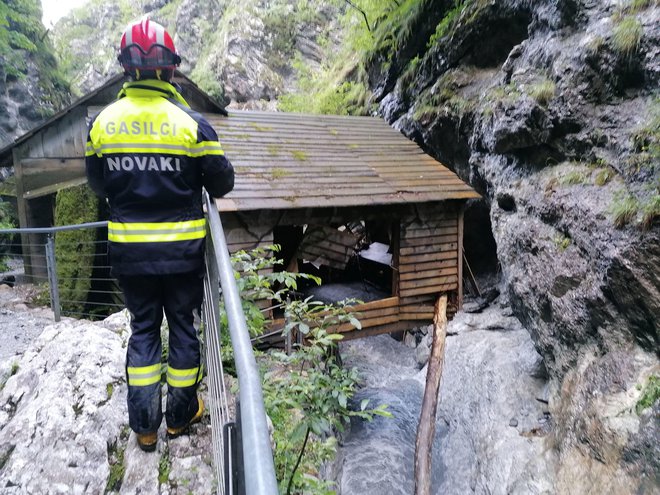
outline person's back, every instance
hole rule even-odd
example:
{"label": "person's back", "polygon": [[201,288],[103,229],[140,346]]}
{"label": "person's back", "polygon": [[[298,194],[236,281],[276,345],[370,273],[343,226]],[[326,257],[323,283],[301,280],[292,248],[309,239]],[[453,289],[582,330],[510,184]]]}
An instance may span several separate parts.
{"label": "person's back", "polygon": [[162,419],[160,388],[161,368],[161,348],[160,330],[164,311],[169,327],[168,386],[166,419],[168,436],[176,436],[185,432],[188,426],[202,418],[203,404],[195,392],[203,374],[196,324],[202,300],[203,259],[206,225],[202,208],[202,186],[214,197],[220,197],[233,189],[234,179],[233,167],[225,157],[215,132],[201,115],[191,110],[176,88],[169,82],[180,60],[168,33],[158,24],[145,20],[129,26],[122,37],[119,61],[133,81],[125,83],[117,101],[102,110],[91,122],[87,141],[86,170],[89,184],[98,195],[107,199],[110,207],[108,234],[112,272],[118,279],[131,317],[131,334],[127,350],[128,411],[131,429],[136,432],[139,446],[146,451],[156,450],[157,432]]}
{"label": "person's back", "polygon": [[[224,155],[214,131],[200,115],[189,108],[172,85],[164,81],[147,79],[126,83],[120,94],[120,99],[104,109],[95,119],[91,125],[88,155],[105,157],[105,167],[96,167],[89,171],[90,184],[94,190],[108,198],[111,210],[109,240],[118,242],[111,244],[115,274],[149,274],[186,272],[200,267],[205,226],[199,220],[203,219],[201,192],[203,184],[212,196],[220,197],[233,187],[233,170],[223,162],[218,167],[218,158]],[[167,250],[157,243],[160,236],[176,242],[168,243]],[[141,225],[133,231],[129,225],[138,221]],[[138,245],[143,240],[152,241]]]}

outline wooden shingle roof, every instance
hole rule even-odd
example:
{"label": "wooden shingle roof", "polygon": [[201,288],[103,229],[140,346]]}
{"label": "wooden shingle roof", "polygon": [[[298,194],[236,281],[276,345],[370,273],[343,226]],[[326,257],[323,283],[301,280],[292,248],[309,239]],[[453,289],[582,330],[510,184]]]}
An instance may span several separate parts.
{"label": "wooden shingle roof", "polygon": [[418,145],[408,139],[381,119],[370,117],[353,117],[246,111],[230,111],[228,117],[212,114],[204,114],[217,132],[228,157],[236,169],[236,188],[224,198],[216,201],[221,211],[376,205],[429,202],[456,199],[479,198],[478,194],[446,167],[426,154]]}

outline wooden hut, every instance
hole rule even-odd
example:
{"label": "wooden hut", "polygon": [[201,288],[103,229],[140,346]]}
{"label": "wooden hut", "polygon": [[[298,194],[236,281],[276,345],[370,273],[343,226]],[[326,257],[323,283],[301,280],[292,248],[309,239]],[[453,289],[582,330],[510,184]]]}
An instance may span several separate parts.
{"label": "wooden hut", "polygon": [[[226,112],[200,91],[193,83],[179,75],[179,80],[194,109],[203,112],[216,131],[236,171],[236,189],[217,202],[231,251],[279,243],[288,269],[300,269],[309,264],[340,283],[348,272],[355,272],[354,261],[367,263],[369,259],[361,257],[362,249],[377,242],[387,251],[387,262],[381,272],[379,297],[360,306],[362,331],[346,330],[349,337],[396,331],[432,320],[433,305],[440,293],[449,293],[452,313],[462,302],[462,255],[463,209],[466,200],[480,196],[448,169],[422,151],[419,146],[378,118],[237,111]],[[15,166],[20,226],[42,226],[53,218],[42,199],[62,188],[84,182],[83,163],[86,121],[103,104],[109,103],[120,86],[121,78],[115,78],[0,152],[0,166]]]}

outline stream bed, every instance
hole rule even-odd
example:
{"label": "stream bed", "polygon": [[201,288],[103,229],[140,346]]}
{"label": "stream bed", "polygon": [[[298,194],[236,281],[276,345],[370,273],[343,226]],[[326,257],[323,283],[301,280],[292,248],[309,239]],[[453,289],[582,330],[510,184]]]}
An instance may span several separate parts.
{"label": "stream bed", "polygon": [[[527,332],[506,308],[495,304],[478,314],[459,313],[449,325],[433,452],[432,494],[549,494],[553,492],[554,453],[547,445],[546,439],[552,430],[552,418],[548,410],[545,368]],[[419,350],[384,335],[342,343],[340,347],[345,366],[358,368],[365,384],[356,396],[356,404],[367,397],[372,407],[382,403],[388,404],[394,418],[376,417],[372,422],[354,421],[341,440],[336,466],[338,494],[382,495],[409,494],[414,492],[413,468],[416,431],[425,383],[426,367],[420,370],[417,357]],[[426,346],[426,336],[419,345]]]}

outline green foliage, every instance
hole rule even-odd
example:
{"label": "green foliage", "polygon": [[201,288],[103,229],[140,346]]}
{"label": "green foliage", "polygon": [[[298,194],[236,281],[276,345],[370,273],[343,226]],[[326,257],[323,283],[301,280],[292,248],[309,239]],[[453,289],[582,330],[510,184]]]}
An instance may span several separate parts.
{"label": "green foliage", "polygon": [[616,51],[625,56],[630,56],[638,50],[643,34],[643,28],[640,21],[633,16],[627,16],[620,21],[615,27],[613,31],[612,42]]}
{"label": "green foliage", "polygon": [[466,114],[473,111],[476,105],[475,101],[463,97],[458,94],[459,89],[463,85],[462,81],[469,78],[469,72],[462,69],[455,69],[447,72],[434,84],[432,88],[423,92],[418,99],[413,116],[417,120],[423,120],[427,118],[433,118],[442,112],[447,112],[455,115],[461,118]]}
{"label": "green foliage", "polygon": [[660,194],[657,193],[652,195],[646,200],[642,202],[641,207],[642,218],[641,219],[641,227],[644,229],[649,229],[652,227],[656,220],[660,218]]}
{"label": "green foliage", "polygon": [[358,384],[357,371],[342,368],[333,356],[336,351],[336,343],[342,336],[331,332],[339,324],[349,324],[360,329],[360,323],[349,307],[356,301],[345,301],[336,305],[328,305],[309,299],[303,301],[290,299],[299,279],[304,278],[320,283],[319,279],[309,275],[268,271],[282,263],[273,256],[279,249],[276,245],[269,248],[237,253],[233,258],[234,268],[243,274],[237,279],[251,334],[260,334],[267,322],[256,306],[256,300],[267,298],[284,309],[285,321],[284,333],[299,332],[305,337],[305,345],[296,347],[290,356],[278,351],[260,356],[259,361],[264,372],[263,388],[266,410],[274,425],[276,478],[280,481],[280,493],[332,494],[331,483],[320,478],[319,467],[334,457],[336,447],[335,432],[343,430],[353,416],[370,420],[374,414],[389,416],[385,406],[367,410],[368,402],[364,401],[357,410],[352,410],[350,403]]}
{"label": "green foliage", "polygon": [[110,470],[105,492],[118,492],[121,487],[126,468],[124,463],[125,457],[126,444],[120,445],[119,446],[120,440],[118,440],[112,444],[108,444],[108,458],[110,466]]}
{"label": "green foliage", "polygon": [[586,174],[582,171],[574,170],[567,173],[560,178],[560,183],[563,185],[573,185],[582,184],[586,183],[587,179]]}
{"label": "green foliage", "polygon": [[555,244],[560,252],[564,252],[570,245],[572,241],[570,237],[566,236],[559,236],[554,239],[555,243]]}
{"label": "green foliage", "polygon": [[653,406],[660,398],[660,376],[656,375],[651,375],[640,398],[636,404],[635,409],[636,413],[639,415],[646,409]]}
{"label": "green foliage", "polygon": [[[318,73],[314,72],[302,62],[298,57],[292,64],[299,74],[298,92],[281,96],[278,101],[278,108],[283,111],[317,114],[344,115],[362,115],[366,113],[370,94],[368,87],[367,75],[362,65],[349,63],[348,67],[343,67],[344,59],[340,65],[324,68]],[[353,80],[343,80],[349,77]]]}
{"label": "green foliage", "polygon": [[[0,229],[10,229],[15,228],[17,222],[15,216],[12,205],[7,202],[3,202],[0,198]],[[4,271],[8,269],[7,263],[7,259],[4,255],[9,251],[13,236],[10,234],[0,234],[0,271]]]}
{"label": "green foliage", "polygon": [[435,32],[428,41],[427,46],[430,48],[452,31],[456,25],[461,14],[465,8],[467,2],[461,0],[457,0],[455,6],[447,12],[445,16],[437,26]]}
{"label": "green foliage", "polygon": [[[84,311],[87,295],[91,287],[92,268],[95,250],[96,229],[80,229],[70,231],[58,232],[55,253],[62,309],[69,312],[80,313]],[[77,224],[96,221],[99,215],[97,198],[87,185],[83,185],[59,191],[56,196],[55,221],[56,226]]]}
{"label": "green foliage", "polygon": [[527,89],[527,93],[541,105],[545,106],[551,101],[555,94],[555,83],[549,79],[545,79],[543,80],[531,85]]}
{"label": "green foliage", "polygon": [[191,79],[204,91],[215,100],[221,104],[224,100],[225,96],[224,88],[222,84],[212,72],[209,68],[202,64],[198,64],[190,75]]}
{"label": "green foliage", "polygon": [[5,72],[9,78],[20,79],[25,78],[30,63],[34,64],[39,72],[43,106],[37,109],[45,116],[62,106],[67,100],[68,86],[58,70],[57,63],[52,54],[53,49],[46,35],[45,29],[41,22],[42,11],[39,0],[6,0],[0,3],[0,58],[3,62]]}
{"label": "green foliage", "polygon": [[652,6],[653,5],[660,6],[660,0],[626,0],[623,4],[619,6],[615,12],[615,18],[619,18],[626,14],[635,14]]}
{"label": "green foliage", "polygon": [[616,171],[614,169],[607,167],[609,168],[600,169],[596,174],[594,181],[595,185],[599,186],[603,186],[610,182],[616,175]]}
{"label": "green foliage", "polygon": [[655,96],[650,104],[648,120],[645,124],[637,128],[631,135],[631,140],[634,151],[640,154],[647,154],[650,162],[656,167],[660,161],[660,96]]}
{"label": "green foliage", "polygon": [[169,457],[169,451],[166,447],[163,451],[159,460],[158,469],[158,480],[161,485],[168,482],[171,469],[171,461]]}
{"label": "green foliage", "polygon": [[638,199],[628,192],[621,192],[615,195],[613,203],[610,206],[610,212],[613,216],[613,221],[616,227],[621,228],[635,220],[639,210],[640,206]]}
{"label": "green foliage", "polygon": [[[308,299],[302,301],[292,301],[286,305],[284,333],[299,332],[305,336],[306,345],[297,346],[292,354],[272,353],[267,357],[268,371],[264,377],[264,394],[267,411],[275,425],[274,438],[276,446],[275,459],[277,476],[280,481],[280,493],[284,492],[283,488],[290,486],[294,493],[324,493],[330,486],[318,478],[318,466],[332,459],[335,451],[334,432],[343,430],[353,416],[370,420],[374,414],[389,415],[384,406],[368,410],[366,401],[355,411],[350,406],[350,401],[356,391],[358,384],[357,369],[343,369],[332,356],[336,349],[336,342],[342,338],[341,334],[330,333],[332,328],[346,322],[359,329],[361,325],[348,306],[356,301],[345,301],[332,306]],[[297,460],[302,455],[299,465]],[[292,492],[287,488],[286,493]]]}
{"label": "green foliage", "polygon": [[[279,246],[269,246],[265,248],[257,248],[249,252],[239,251],[232,256],[232,263],[237,273],[236,277],[238,289],[241,294],[242,307],[247,320],[249,331],[252,336],[258,336],[262,334],[264,327],[267,323],[267,319],[258,305],[258,301],[269,300],[274,306],[283,305],[289,292],[298,288],[298,280],[310,280],[317,284],[321,283],[319,278],[309,274],[274,271],[274,269],[282,264],[282,260],[276,258],[273,254],[279,252]],[[227,328],[227,317],[223,307],[221,307],[221,323],[223,327]]]}
{"label": "green foliage", "polygon": [[[274,167],[271,172],[271,176],[273,180],[275,180],[289,176],[293,173],[291,171],[278,167]],[[306,159],[306,155],[305,158],[303,159]]]}

